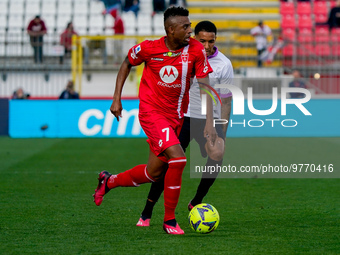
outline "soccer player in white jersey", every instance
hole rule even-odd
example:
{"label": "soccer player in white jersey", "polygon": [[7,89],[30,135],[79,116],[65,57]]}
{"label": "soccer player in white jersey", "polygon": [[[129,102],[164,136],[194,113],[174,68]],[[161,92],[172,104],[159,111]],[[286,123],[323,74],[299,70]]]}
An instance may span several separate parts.
{"label": "soccer player in white jersey", "polygon": [[[190,89],[190,97],[189,108],[184,120],[179,139],[184,150],[187,148],[191,140],[195,139],[199,145],[203,157],[208,156],[206,166],[211,166],[222,165],[225,145],[224,145],[227,128],[227,124],[223,125],[216,125],[216,130],[219,138],[215,141],[214,147],[209,144],[209,138],[202,136],[205,122],[205,116],[201,114],[201,106],[200,89],[196,79],[195,79]],[[209,63],[214,72],[209,74],[210,84],[213,88],[217,84],[231,84],[233,77],[233,68],[229,59],[219,51],[215,45],[217,30],[215,25],[209,21],[203,21],[198,23],[195,29],[195,37],[204,46]],[[152,183],[145,207],[137,224],[137,226],[145,227],[150,225],[150,221],[152,214],[153,208],[162,193],[164,185],[162,181]],[[196,205],[201,203],[216,179],[218,173],[210,173],[208,172],[203,174],[195,196],[188,204],[189,211]],[[222,107],[214,107],[214,118],[219,118],[229,120],[231,108],[232,93],[227,89],[221,89],[215,88],[220,97],[222,102]],[[190,125],[195,128],[190,129]]]}

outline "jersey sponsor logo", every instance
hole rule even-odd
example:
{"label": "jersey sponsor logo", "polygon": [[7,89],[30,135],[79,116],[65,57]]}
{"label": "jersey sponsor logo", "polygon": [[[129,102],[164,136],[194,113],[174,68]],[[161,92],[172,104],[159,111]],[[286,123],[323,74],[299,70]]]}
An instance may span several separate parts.
{"label": "jersey sponsor logo", "polygon": [[189,57],[189,53],[182,53],[181,57],[183,62],[185,63],[188,62]]}
{"label": "jersey sponsor logo", "polygon": [[179,74],[177,69],[173,66],[168,65],[163,67],[162,67],[159,73],[160,77],[161,78],[163,82],[167,83],[171,83],[175,81],[177,78]]}
{"label": "jersey sponsor logo", "polygon": [[151,58],[151,60],[160,61],[164,61],[164,59],[162,58]]}
{"label": "jersey sponsor logo", "polygon": [[182,54],[180,53],[182,52],[175,53],[171,52],[167,52],[162,55],[164,56],[172,57],[176,57]]}
{"label": "jersey sponsor logo", "polygon": [[208,66],[205,66],[203,70],[203,71],[205,74],[208,70]]}
{"label": "jersey sponsor logo", "polygon": [[138,45],[134,50],[135,54],[137,55],[141,50],[141,45]]}
{"label": "jersey sponsor logo", "polygon": [[164,83],[160,81],[158,81],[157,85],[169,88],[180,88],[183,86],[180,84],[170,84]]}

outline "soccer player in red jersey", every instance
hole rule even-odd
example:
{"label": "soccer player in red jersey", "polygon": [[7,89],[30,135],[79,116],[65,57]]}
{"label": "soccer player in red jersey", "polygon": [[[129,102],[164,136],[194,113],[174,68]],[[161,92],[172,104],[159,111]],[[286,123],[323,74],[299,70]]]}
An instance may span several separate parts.
{"label": "soccer player in red jersey", "polygon": [[[190,80],[195,76],[200,84],[209,84],[208,74],[213,71],[207,60],[205,49],[201,43],[190,37],[192,30],[188,10],[181,7],[169,7],[164,14],[164,24],[167,35],[157,40],[152,41],[148,40],[136,45],[129,50],[128,55],[122,64],[118,73],[113,100],[110,109],[119,122],[122,112],[121,95],[124,83],[128,76],[132,66],[138,65],[144,62],[145,64],[139,90],[139,121],[148,138],[150,149],[148,164],[138,165],[127,171],[114,175],[104,171],[99,174],[99,183],[94,195],[94,201],[98,206],[102,203],[103,197],[109,190],[118,187],[134,187],[144,183],[154,182],[164,178],[164,201],[165,211],[163,229],[169,234],[184,234],[175,219],[175,211],[180,193],[182,173],[186,163],[186,158],[178,138],[183,122],[184,113],[188,109]],[[203,134],[208,137],[214,142],[217,134],[213,124],[213,112],[211,99],[207,96],[207,119]]]}

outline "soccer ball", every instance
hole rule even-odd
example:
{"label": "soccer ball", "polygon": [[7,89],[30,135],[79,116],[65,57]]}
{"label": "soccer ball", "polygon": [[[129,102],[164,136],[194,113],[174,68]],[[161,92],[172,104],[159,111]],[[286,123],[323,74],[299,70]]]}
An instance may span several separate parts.
{"label": "soccer ball", "polygon": [[204,203],[196,205],[191,211],[190,211],[188,219],[189,219],[189,223],[192,229],[196,232],[204,234],[210,233],[216,229],[219,223],[220,219],[218,211],[212,205]]}

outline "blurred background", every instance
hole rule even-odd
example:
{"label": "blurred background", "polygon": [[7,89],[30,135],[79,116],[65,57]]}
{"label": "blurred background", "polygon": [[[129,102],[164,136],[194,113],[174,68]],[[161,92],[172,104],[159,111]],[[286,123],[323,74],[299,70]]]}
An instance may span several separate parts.
{"label": "blurred background", "polygon": [[[110,98],[112,94],[117,70],[128,49],[135,44],[147,38],[158,38],[165,34],[163,27],[163,11],[170,5],[181,5],[189,8],[193,29],[200,20],[211,20],[217,25],[218,31],[217,46],[232,62],[235,71],[236,83],[245,91],[249,83],[259,88],[254,91],[260,94],[271,94],[272,87],[288,86],[294,70],[298,70],[313,94],[319,96],[339,95],[340,30],[335,19],[333,26],[328,22],[332,8],[337,6],[336,1],[320,1],[316,0],[306,1],[248,0],[235,1],[223,0],[209,1],[189,0],[185,1],[155,0],[124,1],[116,0],[0,0],[0,97],[11,97],[16,89],[21,88],[33,98],[57,98],[65,87],[68,80],[72,78],[76,90],[82,98]],[[266,48],[261,57],[262,68],[257,68],[259,58],[257,46],[257,38],[250,32],[260,21],[272,31],[266,37]],[[28,31],[29,24],[38,14],[47,28],[41,43],[41,53],[38,45],[34,46]],[[124,91],[124,96],[136,98],[138,91],[138,80],[141,76],[135,68]],[[74,29],[61,39],[71,21]],[[73,34],[77,36],[73,46],[70,38]]]}

